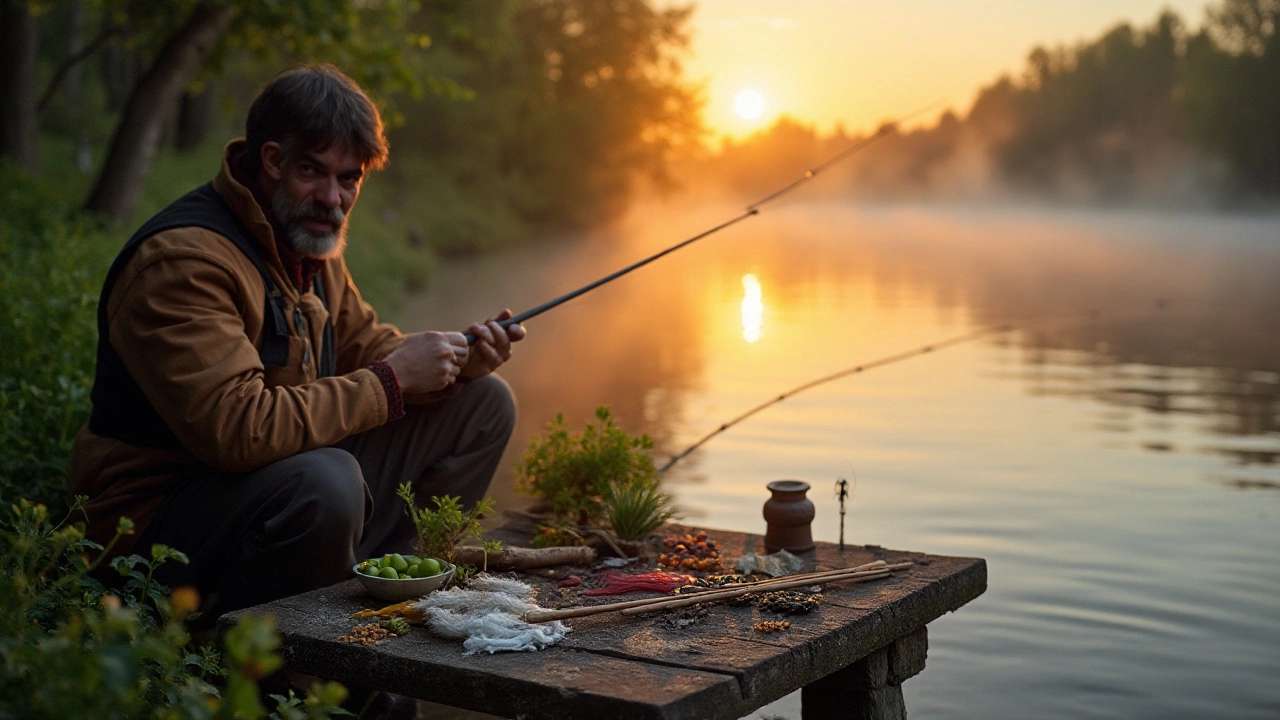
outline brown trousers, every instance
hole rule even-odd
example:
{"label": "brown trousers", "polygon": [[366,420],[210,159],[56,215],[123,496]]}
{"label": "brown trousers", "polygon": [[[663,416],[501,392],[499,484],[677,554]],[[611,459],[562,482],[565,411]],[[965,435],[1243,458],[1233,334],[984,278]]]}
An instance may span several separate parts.
{"label": "brown trousers", "polygon": [[140,552],[157,542],[185,552],[192,562],[186,566],[169,562],[157,572],[157,580],[173,587],[192,584],[207,600],[207,622],[224,613],[349,579],[357,559],[407,551],[415,530],[396,491],[400,483],[411,482],[420,508],[433,496],[456,495],[468,506],[484,496],[515,424],[516,407],[507,383],[492,375],[471,382],[453,398],[426,406],[411,406],[403,419],[349,438],[333,447],[304,452],[248,473],[236,474],[208,468],[176,478],[160,511],[139,539]]}

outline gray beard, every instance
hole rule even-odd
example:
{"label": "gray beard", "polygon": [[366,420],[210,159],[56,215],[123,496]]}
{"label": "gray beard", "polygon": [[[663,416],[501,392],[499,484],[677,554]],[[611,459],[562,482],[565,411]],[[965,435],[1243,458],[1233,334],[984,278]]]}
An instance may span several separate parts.
{"label": "gray beard", "polygon": [[[345,247],[347,226],[345,215],[340,208],[327,208],[313,201],[293,204],[282,184],[274,194],[272,200],[272,210],[276,220],[283,231],[282,240],[294,251],[304,256],[321,259],[328,259],[341,253]],[[329,223],[336,228],[328,231],[316,231],[302,224],[304,219],[313,219]]]}

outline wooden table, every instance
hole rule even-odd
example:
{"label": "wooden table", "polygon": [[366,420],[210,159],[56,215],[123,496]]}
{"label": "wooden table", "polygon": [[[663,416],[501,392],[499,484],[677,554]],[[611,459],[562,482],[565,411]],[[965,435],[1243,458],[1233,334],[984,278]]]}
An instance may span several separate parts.
{"label": "wooden table", "polygon": [[[891,563],[912,560],[917,565],[890,578],[862,584],[827,586],[817,612],[788,618],[792,624],[786,632],[765,634],[752,629],[757,620],[781,618],[751,607],[716,606],[697,623],[680,629],[660,615],[625,616],[615,613],[570,620],[573,631],[559,644],[542,652],[464,655],[461,646],[434,638],[421,628],[381,646],[356,645],[336,640],[359,622],[348,618],[355,611],[384,604],[364,594],[355,580],[252,608],[223,618],[228,624],[241,614],[272,614],[283,640],[281,652],[289,669],[509,718],[580,718],[733,720],[800,688],[804,719],[868,718],[877,720],[906,717],[900,684],[923,669],[927,647],[926,623],[980,595],[986,588],[986,563],[982,559],[936,556],[864,546],[823,545],[800,555],[807,571],[849,567],[880,559]],[[761,536],[710,530],[728,563],[743,553],[764,553]]]}

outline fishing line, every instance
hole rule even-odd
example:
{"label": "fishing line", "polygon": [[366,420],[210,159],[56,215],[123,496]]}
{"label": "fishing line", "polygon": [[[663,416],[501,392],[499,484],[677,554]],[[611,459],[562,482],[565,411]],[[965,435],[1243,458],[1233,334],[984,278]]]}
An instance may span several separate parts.
{"label": "fishing line", "polygon": [[[934,108],[944,101],[939,100],[884,124],[878,131],[867,137],[853,143],[848,147],[820,164],[808,170],[799,178],[747,206],[740,214],[661,251],[588,284],[499,322],[504,328],[512,324],[521,323],[655,261],[673,252],[758,214],[760,207],[792,191],[815,178],[822,171],[863,149],[875,141],[891,133],[902,123]],[[470,333],[464,333],[469,346],[474,344],[477,338]]]}
{"label": "fishing line", "polygon": [[660,476],[681,460],[715,437],[756,414],[805,390],[874,368],[880,367],[923,355],[945,348],[969,342],[986,336],[1007,333],[1026,326],[1052,319],[1086,315],[1091,319],[1097,319],[1101,312],[1096,308],[1031,317],[1014,323],[1005,323],[983,327],[965,334],[890,355],[832,373],[794,387],[754,407],[724,423],[672,457],[657,471]]}

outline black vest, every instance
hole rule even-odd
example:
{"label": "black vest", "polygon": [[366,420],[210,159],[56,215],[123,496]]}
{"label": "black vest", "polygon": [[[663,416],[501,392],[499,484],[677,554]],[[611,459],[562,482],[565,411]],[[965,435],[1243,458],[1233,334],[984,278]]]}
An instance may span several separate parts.
{"label": "black vest", "polygon": [[[175,201],[144,224],[127,242],[108,271],[99,301],[97,358],[89,429],[96,434],[140,446],[159,448],[178,448],[182,445],[143,393],[108,339],[107,302],[114,283],[142,241],[166,230],[182,227],[202,227],[227,238],[253,263],[261,276],[266,292],[262,346],[259,355],[265,367],[282,367],[287,362],[289,329],[284,310],[284,300],[259,252],[259,245],[221,197],[208,183]],[[333,376],[336,369],[332,323],[326,321],[317,370],[319,377]],[[318,298],[328,307],[322,280],[317,274],[313,287]],[[294,319],[301,325],[301,313]]]}

